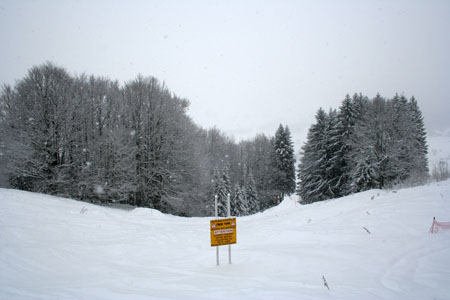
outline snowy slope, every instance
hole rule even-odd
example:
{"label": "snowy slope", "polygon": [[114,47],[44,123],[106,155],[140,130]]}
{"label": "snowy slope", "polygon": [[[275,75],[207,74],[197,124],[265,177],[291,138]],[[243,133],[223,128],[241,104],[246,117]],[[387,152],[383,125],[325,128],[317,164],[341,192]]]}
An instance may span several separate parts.
{"label": "snowy slope", "polygon": [[[125,211],[91,205],[67,199],[5,189],[0,189],[0,299],[450,299],[450,231],[442,231],[433,235],[428,233],[434,215],[440,221],[450,221],[450,181],[394,192],[370,191],[339,199],[303,206],[295,203],[295,199],[286,199],[279,206],[253,216],[238,218],[238,244],[232,246],[233,265],[227,264],[227,247],[221,247],[221,266],[215,266],[215,249],[210,247],[209,232],[209,218],[184,218],[167,215],[148,209]],[[327,280],[330,290],[323,285],[322,276]]]}

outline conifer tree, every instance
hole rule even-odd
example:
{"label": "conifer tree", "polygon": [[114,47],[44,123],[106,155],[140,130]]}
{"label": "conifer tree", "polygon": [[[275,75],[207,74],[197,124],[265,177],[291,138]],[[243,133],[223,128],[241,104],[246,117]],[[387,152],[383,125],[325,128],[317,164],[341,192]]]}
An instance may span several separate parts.
{"label": "conifer tree", "polygon": [[323,180],[327,188],[324,195],[328,198],[334,198],[339,196],[340,187],[341,167],[341,162],[337,154],[339,149],[340,145],[337,128],[337,124],[338,120],[336,110],[330,109],[329,113],[328,113],[324,139],[325,147],[325,153],[324,172],[325,176]]}
{"label": "conifer tree", "polygon": [[391,187],[397,184],[407,181],[411,184],[416,184],[425,180],[428,174],[426,135],[423,123],[423,118],[414,98],[409,101],[403,96],[395,95],[393,99],[387,100],[379,95],[370,101],[365,97],[355,94],[352,99],[347,95],[342,104],[338,113],[331,109],[328,115],[321,108],[316,116],[316,124],[312,125],[308,133],[307,141],[302,148],[302,155],[298,170],[298,179],[297,192],[302,198],[303,202],[308,203],[345,195],[351,192],[357,192],[375,188]]}
{"label": "conifer tree", "polygon": [[222,182],[222,178],[218,168],[216,167],[213,172],[213,191],[214,201],[212,205],[213,209],[215,205],[215,197],[217,197],[217,204],[219,207],[219,195],[220,195],[223,184]]}
{"label": "conifer tree", "polygon": [[231,201],[230,205],[231,205],[230,211],[231,209],[231,216],[239,216],[240,214],[239,204],[238,203],[243,200],[240,197],[240,188],[238,184],[235,184],[234,188],[233,193],[230,200]]}
{"label": "conifer tree", "polygon": [[368,108],[369,100],[365,95],[364,97],[361,93],[359,94],[355,93],[352,98],[353,116],[354,114],[355,122],[360,122],[366,113]]}
{"label": "conifer tree", "polygon": [[351,138],[353,137],[355,128],[355,108],[351,98],[348,94],[343,101],[338,113],[337,118],[336,130],[331,136],[330,141],[335,147],[334,159],[337,172],[337,186],[339,187],[336,196],[343,196],[348,195],[351,191],[351,183],[350,176],[352,167],[351,164]]}
{"label": "conifer tree", "polygon": [[429,174],[428,160],[427,159],[428,149],[426,136],[426,132],[424,124],[424,120],[421,111],[415,98],[412,97],[409,103],[411,115],[411,123],[412,125],[411,132],[413,147],[412,146],[413,152],[412,151],[413,162],[415,169],[411,173],[411,178],[417,183],[422,183],[428,178]]}
{"label": "conifer tree", "polygon": [[353,192],[357,192],[367,190],[373,188],[381,188],[384,186],[383,173],[383,163],[387,162],[384,160],[385,146],[385,142],[384,126],[386,126],[384,117],[385,113],[384,107],[385,101],[379,94],[378,96],[365,107],[361,106],[364,111],[363,115],[357,120],[355,128],[355,134],[352,139],[352,150],[351,154],[353,167],[351,176],[352,180],[351,186]]}
{"label": "conifer tree", "polygon": [[295,192],[295,161],[293,145],[289,128],[280,124],[278,129],[275,134],[273,158],[274,174],[275,174],[274,181],[274,185],[280,193],[282,199],[285,195],[289,195]]}
{"label": "conifer tree", "polygon": [[404,96],[400,96],[396,94],[393,99],[387,102],[387,106],[386,113],[388,125],[386,129],[386,134],[389,138],[386,142],[386,170],[386,182],[389,184],[393,184],[404,181],[405,179],[409,177],[413,167],[410,153],[412,149],[411,128],[411,122],[409,116],[410,115],[407,100]]}
{"label": "conifer tree", "polygon": [[249,213],[249,209],[248,200],[247,200],[245,191],[243,186],[238,185],[240,184],[235,184],[234,191],[231,204],[231,215],[236,216],[241,216],[248,215]]}
{"label": "conifer tree", "polygon": [[298,174],[297,193],[302,199],[300,200],[304,203],[312,203],[326,199],[326,193],[327,187],[325,181],[322,179],[326,177],[326,133],[328,117],[324,110],[321,107],[316,114],[316,123],[311,126],[307,135],[307,141],[302,147],[301,157],[298,169]]}
{"label": "conifer tree", "polygon": [[253,214],[259,211],[260,209],[260,205],[258,199],[258,195],[256,186],[254,178],[252,172],[248,172],[248,177],[246,181],[246,197],[248,202],[249,208],[249,214]]}
{"label": "conifer tree", "polygon": [[222,173],[219,180],[218,195],[218,212],[219,216],[226,217],[228,213],[227,208],[227,199],[228,195],[231,195],[231,185],[229,175],[229,167],[226,165],[223,169]]}

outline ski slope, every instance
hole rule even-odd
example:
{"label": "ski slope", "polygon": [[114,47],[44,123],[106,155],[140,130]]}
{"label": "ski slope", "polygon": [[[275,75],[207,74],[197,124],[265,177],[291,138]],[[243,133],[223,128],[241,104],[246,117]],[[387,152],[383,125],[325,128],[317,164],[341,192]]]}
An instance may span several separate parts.
{"label": "ski slope", "polygon": [[[220,248],[221,266],[215,264],[215,248],[210,247],[209,218],[185,218],[166,215],[150,209],[121,210],[96,206],[72,200],[0,188],[0,299],[421,299],[450,299],[450,231],[428,234],[434,215],[438,221],[450,221],[450,180],[415,188],[393,191],[374,190],[339,199],[303,206],[296,204],[294,198],[284,200],[279,206],[252,216],[237,218],[237,244],[232,246],[232,264],[228,265],[227,246]],[[330,290],[324,286],[322,275],[326,278]]]}

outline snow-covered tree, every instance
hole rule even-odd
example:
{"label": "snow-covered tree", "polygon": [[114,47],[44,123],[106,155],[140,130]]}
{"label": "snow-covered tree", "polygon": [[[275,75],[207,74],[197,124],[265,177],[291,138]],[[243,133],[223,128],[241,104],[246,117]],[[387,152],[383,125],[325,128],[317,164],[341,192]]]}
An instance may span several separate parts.
{"label": "snow-covered tree", "polygon": [[256,186],[253,174],[252,172],[249,172],[247,177],[246,184],[246,196],[248,203],[249,209],[249,213],[252,214],[259,212],[260,208],[260,204],[258,200],[258,195]]}
{"label": "snow-covered tree", "polygon": [[325,149],[324,176],[323,180],[325,185],[327,189],[324,196],[328,198],[334,198],[340,196],[341,183],[342,173],[342,161],[340,156],[339,151],[341,147],[341,137],[339,136],[338,125],[338,119],[337,112],[331,108],[327,117],[327,123],[325,131]]}
{"label": "snow-covered tree", "polygon": [[246,176],[247,193],[249,189],[248,186],[250,177],[253,177],[256,191],[257,191],[257,204],[255,204],[256,209],[253,213],[272,206],[275,204],[274,199],[279,195],[279,191],[274,184],[276,176],[273,166],[273,138],[267,137],[266,135],[260,134],[253,139],[246,141],[240,142],[241,151],[242,155],[240,160],[241,164],[245,165],[247,177]]}
{"label": "snow-covered tree", "polygon": [[221,172],[216,169],[214,175],[214,193],[218,198],[218,216],[226,217],[228,213],[227,208],[227,198],[229,194],[231,196],[231,184],[229,176],[229,167],[225,166]]}
{"label": "snow-covered tree", "polygon": [[412,162],[415,167],[411,172],[410,176],[413,182],[419,183],[423,183],[427,179],[429,175],[429,169],[427,156],[428,152],[428,148],[426,136],[427,136],[424,124],[424,120],[421,111],[415,98],[413,96],[409,102],[411,117],[411,136],[413,148],[412,156],[413,156]]}
{"label": "snow-covered tree", "polygon": [[300,162],[298,166],[298,174],[297,193],[302,199],[300,200],[304,203],[310,203],[326,199],[326,195],[328,187],[326,183],[323,179],[326,178],[326,138],[328,121],[328,117],[325,111],[321,107],[316,114],[316,123],[311,126],[307,135],[307,140],[302,147]]}
{"label": "snow-covered tree", "polygon": [[353,192],[357,192],[373,188],[381,188],[384,186],[386,158],[386,133],[385,129],[387,124],[385,117],[385,101],[379,94],[377,97],[369,103],[364,114],[357,122],[355,128],[355,134],[352,139],[352,150],[351,154],[353,167],[352,174],[352,188]]}
{"label": "snow-covered tree", "polygon": [[351,140],[355,132],[355,125],[357,117],[357,112],[351,99],[348,94],[343,101],[338,113],[337,118],[336,130],[332,135],[331,141],[335,147],[334,159],[336,163],[338,175],[337,182],[338,189],[337,196],[343,196],[348,195],[351,191],[351,181],[350,176],[352,168],[351,161]]}
{"label": "snow-covered tree", "polygon": [[347,94],[337,115],[332,109],[328,115],[321,109],[316,116],[316,123],[311,127],[305,144],[302,148],[302,156],[299,167],[297,192],[306,203],[337,197],[373,188],[380,188],[389,187],[407,181],[412,183],[424,180],[428,174],[426,136],[423,124],[423,119],[414,99],[409,102],[404,96],[395,95],[394,99],[388,100],[378,95],[370,101],[364,96],[355,94],[351,100]]}
{"label": "snow-covered tree", "polygon": [[[352,147],[351,155],[353,162],[353,170],[352,181],[353,191],[360,191],[376,187],[381,188],[401,183],[407,180],[413,182],[420,178],[426,178],[428,171],[426,155],[427,149],[423,121],[419,109],[418,125],[414,124],[414,110],[405,97],[397,95],[391,100],[386,100],[379,95],[367,104],[367,108],[362,118],[356,124]],[[413,137],[420,136],[420,138]]]}
{"label": "snow-covered tree", "polygon": [[72,97],[73,81],[65,69],[57,67],[49,62],[40,66],[32,67],[25,78],[17,82],[10,104],[5,120],[10,136],[10,145],[15,147],[11,156],[10,171],[10,177],[12,185],[17,188],[54,194],[66,194],[66,188],[70,187],[72,183],[73,162],[70,151],[73,146],[73,117],[75,113]]}
{"label": "snow-covered tree", "polygon": [[248,215],[250,210],[248,200],[246,196],[245,188],[244,187],[239,185],[240,184],[235,184],[233,195],[231,201],[231,215],[236,216],[241,216]]}
{"label": "snow-covered tree", "polygon": [[285,195],[289,195],[295,192],[295,162],[294,151],[289,128],[280,124],[280,125],[275,134],[273,158],[273,169],[274,177],[273,175],[274,185],[280,193],[281,199]]}

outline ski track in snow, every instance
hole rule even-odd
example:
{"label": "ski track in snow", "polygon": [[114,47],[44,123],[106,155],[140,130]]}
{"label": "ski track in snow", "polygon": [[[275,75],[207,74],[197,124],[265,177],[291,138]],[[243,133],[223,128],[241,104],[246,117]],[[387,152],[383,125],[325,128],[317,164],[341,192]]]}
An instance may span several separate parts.
{"label": "ski track in snow", "polygon": [[[374,190],[345,197],[303,206],[295,203],[296,197],[287,198],[278,206],[252,216],[237,218],[237,244],[232,246],[232,265],[228,264],[228,246],[220,247],[220,266],[215,265],[215,248],[210,247],[209,222],[212,218],[185,218],[166,215],[154,210],[140,208],[129,211],[114,209],[61,198],[0,188],[0,299],[422,299],[450,299],[450,231],[440,231],[436,234],[428,234],[433,216],[442,221],[450,221],[450,181],[395,191]],[[330,291],[324,286],[322,275],[326,278]]]}

